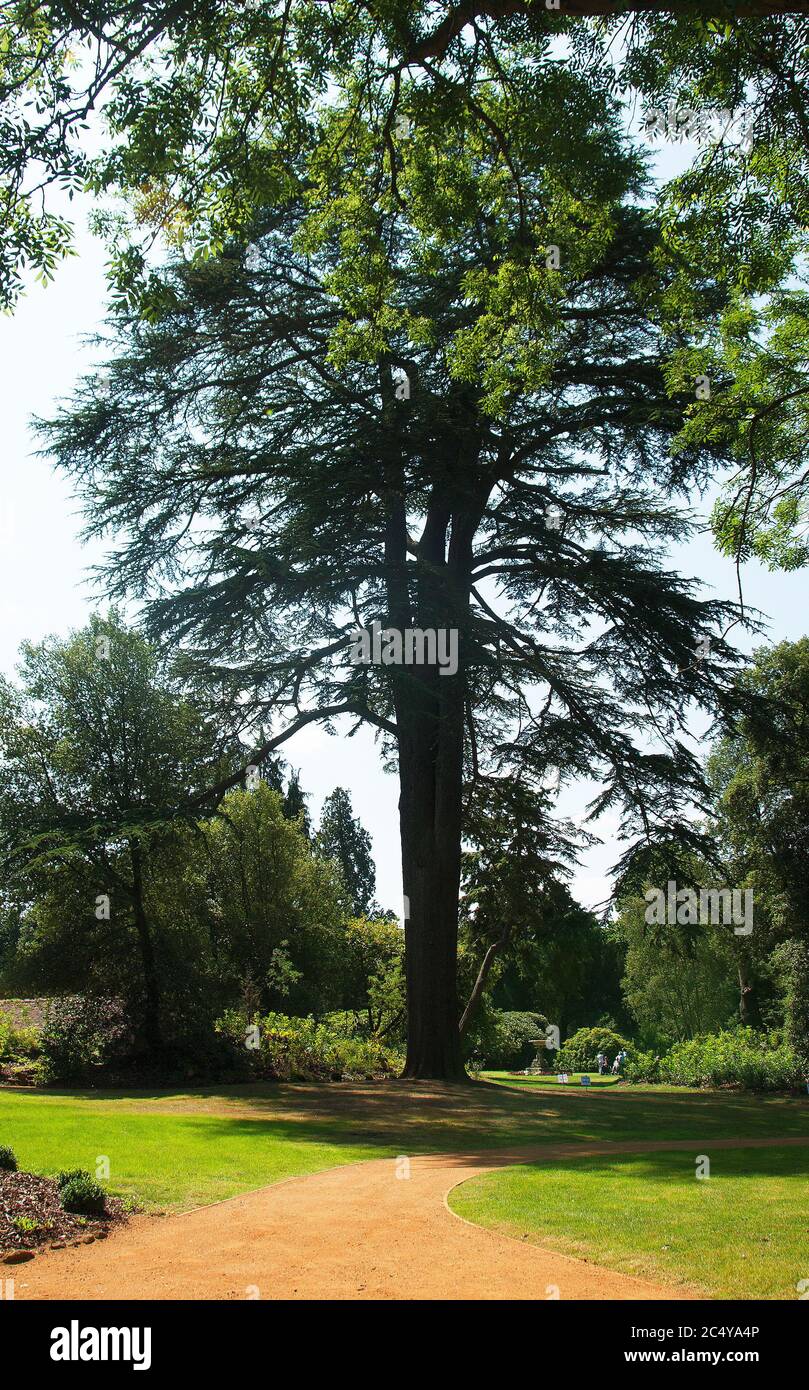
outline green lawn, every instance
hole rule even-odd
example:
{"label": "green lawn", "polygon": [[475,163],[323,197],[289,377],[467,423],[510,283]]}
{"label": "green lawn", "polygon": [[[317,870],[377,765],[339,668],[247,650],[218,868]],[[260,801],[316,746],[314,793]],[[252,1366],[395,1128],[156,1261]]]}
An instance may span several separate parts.
{"label": "green lawn", "polygon": [[592,1072],[585,1073],[571,1072],[567,1074],[569,1078],[568,1083],[560,1082],[555,1074],[533,1074],[526,1076],[503,1071],[484,1072],[484,1079],[493,1081],[503,1085],[514,1087],[530,1086],[576,1086],[581,1087],[581,1078],[587,1075],[591,1086],[602,1088],[621,1085],[620,1079],[609,1075],[602,1076]]}
{"label": "green lawn", "polygon": [[797,1281],[809,1278],[809,1151],[796,1148],[717,1150],[712,1156],[709,1141],[704,1150],[711,1162],[711,1178],[695,1178],[695,1155],[679,1152],[574,1160],[566,1164],[528,1165],[501,1170],[464,1183],[450,1194],[450,1209],[475,1223],[625,1272],[700,1288],[714,1297],[798,1299]]}
{"label": "green lawn", "polygon": [[182,1208],[213,1201],[290,1176],[367,1158],[435,1151],[469,1151],[542,1142],[611,1139],[693,1139],[702,1153],[710,1137],[809,1135],[809,1103],[798,1099],[700,1092],[548,1086],[522,1090],[479,1082],[465,1086],[394,1082],[332,1085],[258,1085],[212,1088],[194,1092],[70,1093],[0,1090],[0,1142],[13,1146],[21,1167],[45,1174],[76,1165],[94,1170],[99,1155],[110,1158],[110,1191],[135,1194],[149,1204]]}
{"label": "green lawn", "polygon": [[220,1200],[288,1177],[380,1156],[379,1146],[345,1141],[338,1131],[332,1143],[323,1139],[317,1129],[302,1126],[300,1135],[292,1134],[283,1120],[252,1119],[213,1113],[182,1113],[138,1112],[125,1103],[84,1098],[56,1099],[0,1097],[0,1132],[4,1142],[11,1142],[21,1168],[52,1175],[62,1168],[83,1167],[94,1171],[101,1155],[109,1158],[109,1190],[117,1195],[133,1195],[146,1207],[187,1208]]}

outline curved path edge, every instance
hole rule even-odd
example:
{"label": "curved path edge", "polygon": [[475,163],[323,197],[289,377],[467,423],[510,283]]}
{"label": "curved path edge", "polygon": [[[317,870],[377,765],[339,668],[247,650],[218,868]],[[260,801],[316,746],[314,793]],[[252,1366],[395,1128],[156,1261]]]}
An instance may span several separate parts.
{"label": "curved path edge", "polygon": [[293,1178],[167,1218],[140,1216],[104,1242],[45,1254],[13,1270],[17,1299],[370,1300],[580,1300],[691,1299],[705,1297],[701,1290],[631,1276],[472,1224],[449,1209],[448,1194],[466,1180],[511,1164],[642,1153],[809,1145],[809,1137],[757,1138],[551,1143],[458,1154],[439,1154],[371,1160]]}

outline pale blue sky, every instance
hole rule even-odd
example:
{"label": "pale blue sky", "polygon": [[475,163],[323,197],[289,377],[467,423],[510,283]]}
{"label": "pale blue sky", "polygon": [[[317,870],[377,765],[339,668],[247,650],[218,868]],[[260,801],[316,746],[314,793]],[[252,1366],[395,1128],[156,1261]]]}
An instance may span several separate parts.
{"label": "pale blue sky", "polygon": [[[103,248],[86,230],[87,205],[73,204],[79,254],[64,265],[49,288],[33,285],[12,318],[0,318],[0,360],[2,364],[2,486],[0,506],[0,582],[5,601],[0,637],[0,662],[4,671],[12,672],[19,643],[80,626],[93,609],[84,575],[99,552],[77,542],[80,519],[65,480],[35,456],[29,423],[32,416],[49,414],[93,358],[81,339],[96,330],[103,319],[105,292]],[[377,895],[383,904],[400,911],[401,883],[397,817],[397,780],[382,773],[371,732],[361,731],[351,740],[329,736],[312,726],[285,746],[286,757],[300,770],[303,787],[311,793],[310,810],[317,817],[324,796],[339,784],[350,789],[355,809],[372,836],[377,869]],[[759,564],[749,564],[744,573],[745,601],[769,615],[769,640],[796,639],[806,633],[807,574],[768,574]],[[720,597],[736,598],[734,566],[718,557],[708,537],[699,537],[677,553],[677,568],[697,576]],[[609,840],[612,824],[606,819],[597,827],[608,843],[587,853],[573,886],[583,903],[594,904],[606,898],[608,871],[621,849]],[[595,788],[576,786],[562,792],[560,812],[575,818]],[[660,163],[668,172],[686,151],[667,151]],[[736,641],[748,649],[743,633]]]}

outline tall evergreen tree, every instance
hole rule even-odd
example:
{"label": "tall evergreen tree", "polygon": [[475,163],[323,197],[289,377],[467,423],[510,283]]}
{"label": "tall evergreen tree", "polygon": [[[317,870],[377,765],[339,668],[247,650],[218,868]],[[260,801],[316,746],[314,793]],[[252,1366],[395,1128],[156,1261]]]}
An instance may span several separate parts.
{"label": "tall evergreen tree", "polygon": [[299,820],[300,829],[307,839],[311,836],[311,823],[306,804],[307,795],[303,790],[300,783],[298,771],[296,770],[290,776],[284,796],[283,805],[284,816],[292,820]]}
{"label": "tall evergreen tree", "polygon": [[[668,452],[694,395],[669,396],[663,369],[670,342],[659,325],[669,284],[654,219],[640,208],[641,168],[613,131],[607,112],[579,89],[554,121],[589,159],[550,161],[547,129],[525,128],[521,157],[534,170],[527,204],[506,191],[496,150],[461,144],[442,155],[440,189],[429,150],[413,180],[455,203],[441,242],[420,233],[395,201],[372,227],[326,228],[306,245],[304,207],[268,212],[248,251],[237,246],[203,266],[178,264],[161,278],[161,315],[153,325],[122,307],[104,393],[94,378],[49,430],[50,448],[80,486],[91,534],[113,529],[120,537],[108,574],[113,591],[143,598],[151,630],[182,644],[194,678],[219,691],[224,676],[273,733],[252,755],[257,762],[314,719],[329,723],[342,714],[371,724],[398,759],[408,979],[408,1075],[460,1077],[456,960],[463,784],[487,771],[539,779],[551,768],[604,780],[592,812],[621,806],[623,835],[690,834],[683,806],[705,789],[700,767],[675,735],[687,704],[731,709],[734,655],[720,633],[733,614],[729,604],[697,601],[690,582],[663,568],[655,557],[664,543],[688,533],[688,514],[672,492],[688,497],[713,465],[709,449]],[[393,630],[436,629],[459,638],[458,668],[352,661],[356,627],[376,621]],[[371,320],[372,272],[349,340],[334,290],[346,234],[366,271],[384,244],[385,295],[399,310],[382,325]],[[530,294],[544,330],[500,335],[476,286],[496,279],[505,254],[521,257],[522,271],[501,287],[512,298]],[[695,276],[686,322],[668,329],[683,340],[723,302],[715,283]],[[562,274],[545,246],[554,223],[567,261]]]}
{"label": "tall evergreen tree", "polygon": [[375,888],[375,870],[372,854],[372,840],[358,818],[353,816],[350,794],[346,789],[338,787],[324,800],[316,843],[317,851],[324,858],[333,859],[340,865],[346,885],[352,898],[354,914],[358,916],[367,914],[371,906]]}

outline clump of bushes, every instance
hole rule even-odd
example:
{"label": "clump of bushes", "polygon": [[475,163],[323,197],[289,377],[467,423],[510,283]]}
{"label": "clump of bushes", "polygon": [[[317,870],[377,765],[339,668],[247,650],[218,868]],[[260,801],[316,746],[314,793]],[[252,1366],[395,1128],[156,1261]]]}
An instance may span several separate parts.
{"label": "clump of bushes", "polygon": [[611,1029],[604,1027],[592,1027],[580,1029],[565,1041],[556,1061],[557,1070],[572,1072],[589,1072],[597,1070],[597,1054],[603,1052],[611,1063],[618,1052],[623,1049],[628,1053],[628,1062],[633,1054],[633,1044]]}
{"label": "clump of bushes", "polygon": [[655,1083],[661,1081],[660,1070],[660,1056],[651,1051],[635,1051],[626,1061],[623,1073],[625,1079],[631,1082],[640,1082]]}
{"label": "clump of bushes", "polygon": [[6,1012],[0,1012],[0,1059],[16,1061],[35,1057],[39,1051],[39,1038],[37,1030],[33,1027],[17,1024]]}
{"label": "clump of bushes", "polygon": [[322,1080],[367,1079],[399,1073],[403,1059],[376,1039],[349,1036],[323,1022],[317,1022],[311,1017],[302,1018],[272,1013],[260,1018],[251,1018],[243,1011],[231,1010],[226,1012],[217,1024],[217,1031],[245,1051],[253,1076],[271,1080]]}
{"label": "clump of bushes", "polygon": [[41,1056],[40,1073],[45,1082],[74,1084],[88,1081],[119,1054],[130,1034],[123,1006],[120,1001],[90,996],[73,996],[51,1001],[47,1007],[40,1037]]}
{"label": "clump of bushes", "polygon": [[747,1028],[710,1035],[675,1045],[661,1062],[661,1079],[680,1085],[709,1086],[736,1085],[753,1090],[787,1090],[800,1084],[801,1076],[798,1060],[794,1052],[778,1034],[770,1035]]}
{"label": "clump of bushes", "polygon": [[106,1195],[100,1183],[86,1170],[73,1170],[60,1173],[57,1177],[57,1185],[60,1190],[61,1202],[65,1211],[84,1216],[101,1216],[105,1215]]}
{"label": "clump of bushes", "polygon": [[768,1033],[745,1027],[703,1036],[673,1045],[665,1055],[656,1059],[651,1053],[637,1054],[626,1067],[626,1076],[631,1081],[656,1081],[690,1087],[710,1087],[733,1086],[754,1091],[798,1089],[802,1082],[802,1070],[797,1055],[779,1033]]}
{"label": "clump of bushes", "polygon": [[3,1145],[0,1148],[0,1171],[16,1172],[18,1168],[18,1164],[15,1153],[11,1147]]}
{"label": "clump of bushes", "polygon": [[[544,1037],[547,1021],[543,1014],[532,1012],[508,1011],[490,1008],[484,1001],[465,1039],[465,1053],[472,1069],[515,1070],[527,1067],[536,1055],[532,1040]],[[550,1050],[547,1054],[549,1067],[552,1062],[554,1054]]]}

